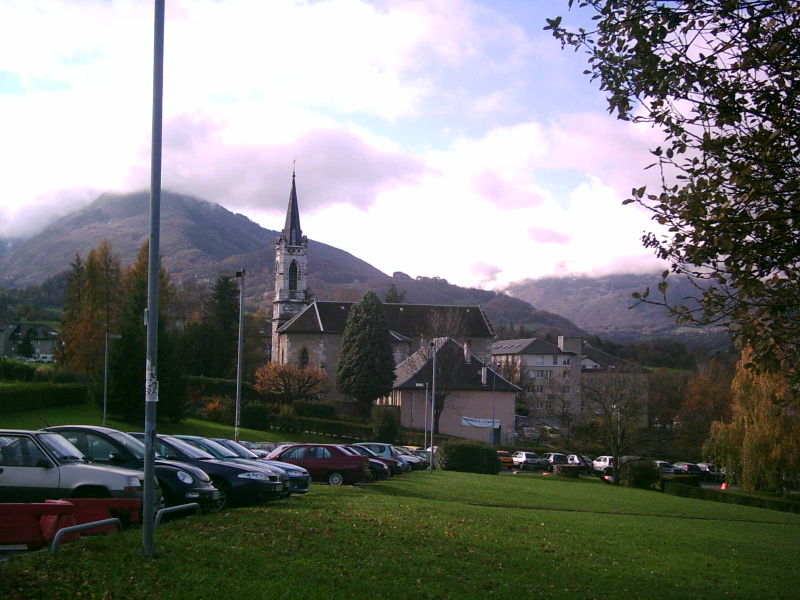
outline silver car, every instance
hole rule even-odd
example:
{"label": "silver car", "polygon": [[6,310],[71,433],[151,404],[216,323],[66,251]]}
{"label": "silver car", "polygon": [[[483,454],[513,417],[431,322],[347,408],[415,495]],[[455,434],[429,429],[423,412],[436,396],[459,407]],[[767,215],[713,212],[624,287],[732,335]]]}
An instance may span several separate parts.
{"label": "silver car", "polygon": [[[51,432],[18,430],[0,430],[0,502],[41,502],[45,500],[73,497],[91,497],[142,498],[144,476],[141,471],[104,465],[90,464],[87,458],[72,444],[59,434]],[[158,489],[156,498],[160,502],[161,493]]]}

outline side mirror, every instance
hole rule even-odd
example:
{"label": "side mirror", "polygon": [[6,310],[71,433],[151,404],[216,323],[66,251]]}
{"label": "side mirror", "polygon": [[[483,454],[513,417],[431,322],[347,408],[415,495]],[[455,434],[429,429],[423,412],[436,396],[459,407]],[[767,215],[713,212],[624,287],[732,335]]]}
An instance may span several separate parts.
{"label": "side mirror", "polygon": [[112,463],[120,463],[124,462],[124,460],[120,453],[116,451],[112,451],[109,455],[109,461]]}
{"label": "side mirror", "polygon": [[41,458],[36,461],[35,467],[39,468],[43,468],[48,469],[53,468],[54,465],[48,460],[44,458]]}

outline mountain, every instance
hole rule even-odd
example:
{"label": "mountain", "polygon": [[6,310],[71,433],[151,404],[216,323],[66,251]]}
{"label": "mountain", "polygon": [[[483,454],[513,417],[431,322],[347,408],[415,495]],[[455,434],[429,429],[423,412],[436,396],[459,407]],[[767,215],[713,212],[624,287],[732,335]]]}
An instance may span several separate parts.
{"label": "mountain", "polygon": [[[263,228],[249,219],[208,201],[164,191],[161,198],[160,246],[163,266],[175,282],[209,283],[222,273],[232,275],[243,267],[247,270],[245,301],[249,309],[271,309],[274,284],[275,241],[280,232]],[[33,237],[14,244],[0,259],[0,286],[19,287],[39,285],[65,271],[78,252],[83,257],[107,238],[124,265],[132,263],[140,246],[149,238],[149,192],[127,194],[103,194],[88,206],[57,221]],[[393,284],[405,294],[406,301],[429,304],[481,304],[493,324],[523,324],[542,333],[579,334],[580,330],[563,317],[535,309],[523,300],[489,291],[456,286],[440,278],[412,277],[398,272],[391,277],[351,254],[321,242],[309,240],[309,286],[316,298],[357,301],[368,288],[381,294]]]}
{"label": "mountain", "polygon": [[[645,337],[696,337],[717,336],[722,332],[720,328],[691,326],[676,324],[674,317],[669,316],[665,308],[647,304],[634,305],[633,292],[643,292],[648,286],[655,294],[660,280],[660,273],[646,274],[615,274],[595,277],[585,276],[546,277],[521,281],[510,285],[504,291],[510,295],[532,304],[544,311],[555,311],[588,332],[604,337],[622,340],[630,340]],[[684,298],[698,296],[698,291],[687,279],[673,276],[669,278],[668,299],[672,302],[682,302]]]}

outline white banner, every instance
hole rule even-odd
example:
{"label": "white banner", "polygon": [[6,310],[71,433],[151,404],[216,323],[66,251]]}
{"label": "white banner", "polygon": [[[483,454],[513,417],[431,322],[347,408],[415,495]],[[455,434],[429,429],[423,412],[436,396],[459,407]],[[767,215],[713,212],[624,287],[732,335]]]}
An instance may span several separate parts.
{"label": "white banner", "polygon": [[486,428],[496,428],[500,427],[500,421],[497,419],[481,419],[462,416],[462,425],[467,426]]}

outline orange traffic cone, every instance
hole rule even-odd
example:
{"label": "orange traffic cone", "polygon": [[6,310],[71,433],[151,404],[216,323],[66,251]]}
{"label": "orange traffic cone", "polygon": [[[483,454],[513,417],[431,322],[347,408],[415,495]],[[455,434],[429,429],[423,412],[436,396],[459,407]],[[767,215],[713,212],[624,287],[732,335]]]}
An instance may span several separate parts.
{"label": "orange traffic cone", "polygon": [[720,490],[727,490],[727,483],[725,482],[724,481],[721,485]]}

